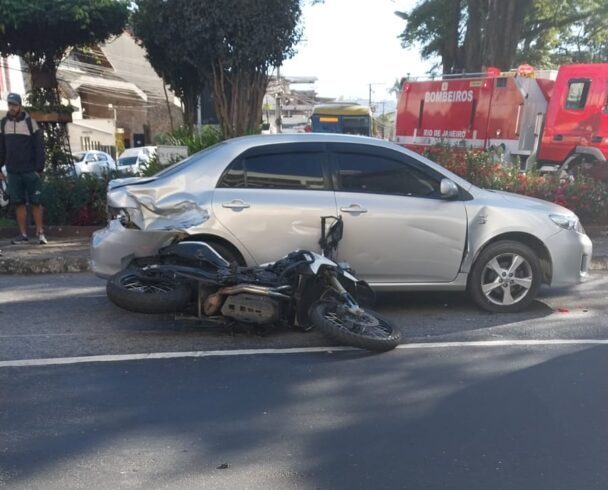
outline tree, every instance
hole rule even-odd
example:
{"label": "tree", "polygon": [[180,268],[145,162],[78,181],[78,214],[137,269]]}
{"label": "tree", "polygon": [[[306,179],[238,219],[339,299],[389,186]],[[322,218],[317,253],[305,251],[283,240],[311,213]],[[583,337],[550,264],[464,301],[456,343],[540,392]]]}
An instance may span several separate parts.
{"label": "tree", "polygon": [[189,34],[184,25],[185,21],[184,16],[178,14],[188,9],[189,0],[138,0],[130,21],[134,33],[140,44],[145,48],[147,58],[154,69],[163,80],[181,100],[184,108],[183,121],[185,126],[191,127],[197,122],[198,100],[205,83],[205,77],[199,76],[199,65],[204,65],[211,62],[207,59],[203,59],[204,53],[199,53],[192,59],[190,55],[194,48],[185,49],[194,41],[189,38]]}
{"label": "tree", "polygon": [[20,0],[0,0],[0,52],[3,56],[18,55],[22,57],[31,73],[32,83],[32,100],[37,104],[59,105],[59,99],[56,74],[58,66],[69,48],[77,46],[84,46],[102,42],[112,35],[121,34],[128,17],[128,0],[38,0],[31,2]]}
{"label": "tree", "polygon": [[516,61],[524,61],[538,66],[553,67],[564,63],[579,62],[592,62],[605,61],[608,54],[608,3],[604,0],[534,0],[533,9],[525,24],[517,56]]}
{"label": "tree", "polygon": [[[28,97],[30,106],[38,110],[46,112],[65,112],[65,108],[61,108],[57,77],[58,65],[70,48],[90,45],[102,42],[112,35],[117,35],[122,32],[128,17],[128,0],[38,0],[34,1],[12,0],[0,0],[0,52],[3,56],[18,55],[24,60],[31,76],[31,90]],[[66,150],[67,134],[67,124],[56,121],[43,124],[46,155],[53,172],[61,173],[74,163],[71,156]]]}
{"label": "tree", "polygon": [[198,52],[207,48],[211,59],[209,74],[211,78],[217,114],[225,137],[232,137],[259,131],[262,115],[262,103],[268,82],[270,68],[282,65],[283,61],[294,53],[293,48],[300,38],[298,23],[301,13],[300,0],[266,0],[262,2],[252,2],[248,0],[208,0],[204,2],[192,2],[188,18],[193,29],[200,34]]}
{"label": "tree", "polygon": [[[259,131],[262,113],[262,101],[266,89],[270,69],[281,65],[284,60],[293,54],[293,50],[300,37],[298,22],[301,13],[300,0],[266,0],[262,2],[252,2],[248,0],[201,0],[194,2],[183,0],[137,0],[137,8],[132,18],[136,33],[141,40],[155,69],[175,87],[175,82],[166,75],[172,65],[183,62],[190,70],[194,66],[200,84],[209,83],[213,90],[216,110],[224,137],[232,137]],[[165,5],[162,29],[167,31],[166,35],[154,30],[146,36],[138,25],[138,16],[143,15],[155,5]],[[156,52],[168,53],[164,59]],[[194,87],[194,77],[187,82]],[[157,56],[163,63],[153,61]]]}
{"label": "tree", "polygon": [[427,0],[420,3],[410,12],[396,12],[396,14],[407,22],[406,28],[403,33],[399,36],[404,47],[419,45],[421,49],[421,55],[425,58],[436,56],[440,57],[444,73],[449,73],[457,67],[459,63],[456,54],[460,38],[461,0]]}
{"label": "tree", "polygon": [[[478,72],[485,66],[496,66],[507,71],[520,61],[549,65],[556,61],[558,53],[571,53],[574,46],[594,46],[596,53],[605,45],[607,30],[608,4],[605,0],[423,0],[408,13],[395,12],[407,22],[405,30],[400,36],[404,47],[421,46],[424,57],[440,56],[443,73],[466,72]],[[587,49],[587,58],[592,57]]]}

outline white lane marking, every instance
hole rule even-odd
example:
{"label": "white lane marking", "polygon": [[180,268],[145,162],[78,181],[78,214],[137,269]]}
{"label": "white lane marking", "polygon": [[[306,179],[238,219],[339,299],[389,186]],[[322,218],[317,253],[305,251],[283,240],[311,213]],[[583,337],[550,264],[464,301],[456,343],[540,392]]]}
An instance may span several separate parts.
{"label": "white lane marking", "polygon": [[[359,349],[348,347],[308,347],[306,348],[261,349],[220,350],[208,351],[170,352],[109,355],[102,355],[56,358],[29,359],[0,361],[0,368],[15,367],[49,366],[86,363],[117,362],[124,361],[216,357],[224,357],[264,355],[313,353],[328,353],[350,351],[355,351]],[[580,345],[608,345],[608,339],[551,339],[547,340],[503,340],[459,342],[416,343],[399,345],[396,349],[430,349],[460,347],[497,347],[526,346],[557,346]]]}

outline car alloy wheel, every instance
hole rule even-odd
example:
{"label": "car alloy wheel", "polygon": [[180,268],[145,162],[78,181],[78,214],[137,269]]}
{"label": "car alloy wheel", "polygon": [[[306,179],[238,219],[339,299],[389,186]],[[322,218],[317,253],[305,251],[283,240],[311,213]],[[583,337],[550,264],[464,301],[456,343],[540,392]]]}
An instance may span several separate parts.
{"label": "car alloy wheel", "polygon": [[478,306],[490,312],[511,313],[521,311],[529,305],[535,298],[539,290],[542,280],[542,271],[537,253],[529,245],[513,240],[502,240],[487,245],[473,264],[469,278],[468,289],[470,295]]}
{"label": "car alloy wheel", "polygon": [[533,272],[530,263],[523,257],[516,253],[504,253],[496,256],[486,263],[483,271],[481,275],[481,288],[488,301],[497,305],[508,306],[518,303],[527,296],[532,285],[533,279]]}

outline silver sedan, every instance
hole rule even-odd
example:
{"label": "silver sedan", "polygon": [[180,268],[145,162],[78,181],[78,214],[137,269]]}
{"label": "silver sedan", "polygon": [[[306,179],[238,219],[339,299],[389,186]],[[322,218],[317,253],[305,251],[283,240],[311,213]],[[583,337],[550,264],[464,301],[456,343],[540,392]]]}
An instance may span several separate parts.
{"label": "silver sedan", "polygon": [[319,250],[320,217],[340,214],[344,220],[344,236],[338,250],[338,259],[349,262],[359,277],[368,281],[375,290],[468,290],[475,302],[489,311],[508,312],[521,310],[534,299],[542,283],[554,286],[575,285],[586,278],[593,247],[573,212],[548,202],[517,195],[480,189],[424,157],[394,144],[366,137],[328,134],[298,134],[244,137],[223,142],[193,156],[149,178],[133,178],[111,181],[108,193],[109,225],[92,236],[92,266],[97,275],[106,278],[126,267],[135,258],[153,256],[160,247],[179,240],[205,240],[229,260],[248,266],[273,261],[296,249]]}

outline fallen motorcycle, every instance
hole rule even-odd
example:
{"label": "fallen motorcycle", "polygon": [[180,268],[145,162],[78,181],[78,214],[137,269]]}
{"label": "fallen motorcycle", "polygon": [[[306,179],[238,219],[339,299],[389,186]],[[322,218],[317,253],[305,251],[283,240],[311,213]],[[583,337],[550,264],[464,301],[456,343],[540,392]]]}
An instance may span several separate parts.
{"label": "fallen motorcycle", "polygon": [[[387,351],[396,347],[400,340],[400,333],[389,321],[377,313],[358,304],[373,299],[373,292],[365,282],[357,279],[349,270],[347,265],[334,262],[333,257],[343,233],[343,223],[340,217],[323,217],[320,244],[323,254],[302,250],[295,251],[274,263],[256,267],[241,267],[229,263],[207,243],[182,241],[163,248],[156,257],[137,259],[129,267],[110,278],[106,287],[108,298],[118,306],[130,311],[146,313],[171,313],[192,310],[198,319],[228,324],[293,326],[305,330],[316,327],[329,337],[343,344],[373,351]],[[328,221],[332,225],[326,230]]]}

